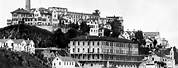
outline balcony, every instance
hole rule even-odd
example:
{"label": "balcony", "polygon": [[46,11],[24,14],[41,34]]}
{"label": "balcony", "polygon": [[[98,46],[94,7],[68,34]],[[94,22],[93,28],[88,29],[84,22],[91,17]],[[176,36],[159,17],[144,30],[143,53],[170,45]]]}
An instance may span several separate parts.
{"label": "balcony", "polygon": [[141,61],[129,60],[128,61],[124,60],[111,60],[99,59],[75,59],[78,61],[86,61],[91,62],[89,61],[94,62],[98,62],[96,61],[101,62],[108,62],[106,61],[113,62],[134,62],[139,63],[143,61]]}

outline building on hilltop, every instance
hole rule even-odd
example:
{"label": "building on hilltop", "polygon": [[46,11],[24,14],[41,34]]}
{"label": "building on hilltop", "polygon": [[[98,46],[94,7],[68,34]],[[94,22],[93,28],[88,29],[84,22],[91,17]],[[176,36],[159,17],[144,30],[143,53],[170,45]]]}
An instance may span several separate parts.
{"label": "building on hilltop", "polygon": [[[160,42],[161,39],[160,34],[159,32],[143,32],[143,36],[146,41],[146,45],[143,47],[150,47],[148,48],[152,47],[155,48],[153,47],[157,47],[157,46]],[[156,39],[157,43],[157,45],[153,45],[153,43]]]}
{"label": "building on hilltop", "polygon": [[[117,28],[117,32],[118,30],[120,34],[123,34],[124,30],[123,21],[123,17],[117,16],[107,16],[106,18],[109,20],[107,21],[111,23],[111,26],[114,26],[111,28],[113,31]],[[118,27],[114,27],[115,26],[116,26]]]}
{"label": "building on hilltop", "polygon": [[96,19],[88,19],[87,21],[87,25],[91,26],[90,27],[89,35],[94,36],[99,36],[99,21]]}
{"label": "building on hilltop", "polygon": [[[16,9],[16,10],[11,12],[12,16],[12,18],[7,20],[7,25],[24,24],[26,24],[39,27],[45,29],[49,30],[50,31],[54,31],[59,28],[65,33],[70,29],[68,25],[72,23],[80,25],[83,21],[87,21],[87,23],[92,23],[88,25],[92,26],[92,28],[90,30],[89,35],[94,36],[104,36],[104,30],[100,28],[104,28],[113,29],[111,26],[111,23],[107,23],[110,22],[116,21],[117,22],[113,25],[116,25],[120,32],[122,33],[124,28],[122,22],[123,24],[123,20],[122,17],[116,16],[110,16],[105,18],[101,18],[100,15],[100,11],[95,9],[93,13],[85,13],[69,11],[67,8],[58,7],[40,8],[31,8],[31,2],[30,0],[26,0],[26,2],[25,9],[21,8]],[[99,30],[100,29],[102,30]]]}
{"label": "building on hilltop", "polygon": [[[146,40],[146,44],[145,47],[156,47],[161,46],[162,48],[166,48],[170,47],[168,42],[169,41],[164,38],[162,38],[161,39],[160,34],[159,32],[143,32],[144,39]],[[155,39],[157,42],[156,46],[153,46],[153,43]]]}
{"label": "building on hilltop", "polygon": [[143,35],[145,39],[149,38],[154,39],[160,39],[160,33],[158,32],[143,32]]}
{"label": "building on hilltop", "polygon": [[143,57],[144,56],[139,55],[138,52],[138,44],[135,43],[129,40],[116,38],[105,37],[91,36],[80,36],[75,38],[74,38],[70,40],[69,47],[69,51],[72,57],[79,61],[82,65],[85,68],[96,68],[109,67],[113,66],[120,67],[128,67],[137,68],[139,64],[139,63],[143,62],[141,61]]}
{"label": "building on hilltop", "polygon": [[170,47],[168,42],[169,41],[164,38],[161,38],[160,45],[164,48],[169,48]]}
{"label": "building on hilltop", "polygon": [[92,14],[86,13],[70,12],[66,9],[68,8],[52,7],[47,8],[49,9],[43,8],[34,8],[27,10],[22,8],[18,8],[18,9],[12,12],[11,11],[12,17],[12,19],[8,19],[7,21],[7,25],[23,24],[21,23],[23,22],[25,24],[33,25],[38,26],[42,28],[47,29],[50,31],[53,31],[53,26],[59,26],[59,28],[61,24],[66,25],[72,23],[76,23],[80,24],[81,23],[80,20],[86,20],[92,18],[98,18],[100,17]]}
{"label": "building on hilltop", "polygon": [[131,40],[135,38],[135,34],[137,32],[133,30],[133,31],[126,30],[128,31],[124,31],[120,36],[119,34],[119,38],[121,38]]}

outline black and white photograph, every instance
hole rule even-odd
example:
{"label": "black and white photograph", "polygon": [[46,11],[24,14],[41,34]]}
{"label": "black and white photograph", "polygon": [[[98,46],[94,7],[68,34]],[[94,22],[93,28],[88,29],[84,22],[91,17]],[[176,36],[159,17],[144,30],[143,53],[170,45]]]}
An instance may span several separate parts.
{"label": "black and white photograph", "polygon": [[0,68],[178,68],[178,0],[0,0]]}

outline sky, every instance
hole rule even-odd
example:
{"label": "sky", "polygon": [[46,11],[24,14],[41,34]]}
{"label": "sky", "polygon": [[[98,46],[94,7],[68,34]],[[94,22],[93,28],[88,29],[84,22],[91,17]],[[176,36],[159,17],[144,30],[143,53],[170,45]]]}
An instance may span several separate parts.
{"label": "sky", "polygon": [[[43,8],[52,7],[59,7],[68,8],[69,11],[79,12],[90,13],[94,12],[95,8],[96,9],[100,10],[101,14],[102,17],[109,16],[122,16],[124,20],[123,25],[124,23],[124,29],[127,30],[127,29],[131,30],[135,29],[136,30],[141,30],[145,32],[160,32],[160,34],[162,38],[166,38],[171,46],[175,46],[178,47],[178,0],[31,0],[31,7],[34,8],[45,7]],[[25,6],[25,0],[0,0],[0,28],[5,27],[6,25],[6,20],[11,18],[11,14],[9,13],[19,8],[24,8]]]}

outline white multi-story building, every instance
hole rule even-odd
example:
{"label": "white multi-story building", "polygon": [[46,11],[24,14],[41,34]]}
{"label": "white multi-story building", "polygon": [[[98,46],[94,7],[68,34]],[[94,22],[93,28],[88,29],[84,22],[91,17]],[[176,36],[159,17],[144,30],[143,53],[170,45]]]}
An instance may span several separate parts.
{"label": "white multi-story building", "polygon": [[99,23],[97,19],[91,19],[87,21],[87,25],[91,26],[90,27],[89,35],[94,36],[98,36],[99,34]]}
{"label": "white multi-story building", "polygon": [[164,39],[166,38],[161,38],[161,39],[159,44],[164,48],[169,48],[170,46],[169,45],[168,40]]}
{"label": "white multi-story building", "polygon": [[[72,23],[79,24],[79,26],[82,22],[83,21],[88,21],[88,22],[91,27],[89,34],[89,35],[94,36],[104,36],[104,31],[100,31],[99,33],[99,29],[100,27],[104,28],[111,29],[111,24],[110,26],[107,22],[116,20],[120,21],[116,23],[119,23],[117,24],[121,31],[123,30],[123,26],[122,21],[123,23],[122,17],[118,17],[112,16],[113,17],[100,18],[100,11],[98,10],[96,10],[92,13],[86,13],[76,12],[68,11],[68,9],[66,8],[57,7],[41,8],[32,8],[31,10],[30,0],[26,0],[26,9],[20,8],[12,12],[11,11],[12,17],[12,18],[7,20],[7,25],[11,25],[20,24],[25,23],[23,24],[33,25],[41,28],[46,29],[50,31],[54,31],[59,28],[61,28],[64,33],[65,33],[69,30],[68,25]],[[99,25],[102,24],[101,26]]]}
{"label": "white multi-story building", "polygon": [[13,47],[12,47],[14,44],[13,40],[9,39],[0,39],[0,44],[1,48],[6,48],[4,49],[12,50]]}
{"label": "white multi-story building", "polygon": [[8,50],[21,52],[22,51],[30,53],[33,53],[34,55],[35,51],[35,46],[33,45],[35,45],[33,41],[31,40],[17,39],[0,39],[0,44],[1,48],[7,49]]}
{"label": "white multi-story building", "polygon": [[89,36],[79,36],[81,37],[74,38],[70,40],[69,47],[69,51],[72,57],[79,61],[82,65],[85,68],[96,68],[109,67],[113,66],[120,67],[133,68],[137,68],[137,66],[141,61],[143,57],[144,56],[139,55],[138,52],[138,44],[132,42],[132,41],[124,39],[113,38],[107,37]]}
{"label": "white multi-story building", "polygon": [[119,38],[123,38],[126,39],[131,40],[135,38],[135,32],[137,31],[132,31],[126,30],[128,31],[124,31],[119,37]]}
{"label": "white multi-story building", "polygon": [[55,57],[52,62],[52,68],[80,68],[80,66],[76,60],[70,57],[66,57],[65,55],[65,57],[59,56],[57,57]]}

